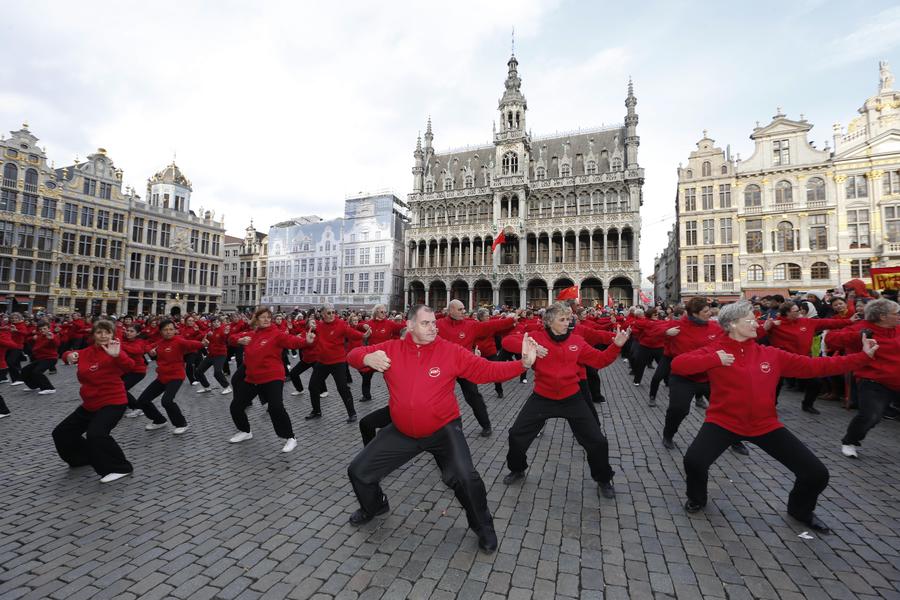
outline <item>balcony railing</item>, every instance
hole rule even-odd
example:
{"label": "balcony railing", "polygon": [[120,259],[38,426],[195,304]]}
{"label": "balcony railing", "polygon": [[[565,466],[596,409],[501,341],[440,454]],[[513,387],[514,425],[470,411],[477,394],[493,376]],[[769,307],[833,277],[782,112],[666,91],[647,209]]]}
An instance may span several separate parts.
{"label": "balcony railing", "polygon": [[882,254],[891,255],[900,255],[900,242],[888,242],[883,245]]}

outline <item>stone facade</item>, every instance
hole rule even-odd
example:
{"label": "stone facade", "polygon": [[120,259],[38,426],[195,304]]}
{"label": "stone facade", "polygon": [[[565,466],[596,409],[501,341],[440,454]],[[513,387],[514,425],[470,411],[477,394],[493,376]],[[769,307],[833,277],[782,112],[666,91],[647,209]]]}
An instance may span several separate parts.
{"label": "stone facade", "polygon": [[[562,289],[578,284],[584,302],[605,302],[609,294],[624,304],[636,303],[640,279],[638,263],[643,174],[638,162],[637,101],[629,82],[624,125],[535,138],[526,128],[527,103],[522,93],[516,57],[510,57],[504,92],[498,104],[500,130],[494,129],[492,144],[439,153],[434,150],[431,120],[427,123],[424,148],[419,138],[414,155],[413,190],[408,197],[412,221],[406,235],[406,304],[421,302],[439,308],[458,298],[469,308],[483,305],[544,306]],[[502,230],[506,239],[493,253],[490,247]]]}
{"label": "stone facade", "polygon": [[662,253],[655,258],[653,279],[654,287],[654,301],[668,304],[680,302],[681,295],[679,265],[679,235],[677,222],[667,234],[668,244]]}
{"label": "stone facade", "polygon": [[221,309],[224,311],[236,311],[238,302],[239,282],[240,253],[244,243],[244,239],[232,236],[224,235],[224,250],[223,273],[222,279],[223,287],[222,304]]}
{"label": "stone facade", "polygon": [[259,305],[266,291],[268,244],[268,235],[261,232],[256,232],[252,222],[246,230],[246,234],[239,249],[239,270],[237,304],[237,310],[253,310]]}

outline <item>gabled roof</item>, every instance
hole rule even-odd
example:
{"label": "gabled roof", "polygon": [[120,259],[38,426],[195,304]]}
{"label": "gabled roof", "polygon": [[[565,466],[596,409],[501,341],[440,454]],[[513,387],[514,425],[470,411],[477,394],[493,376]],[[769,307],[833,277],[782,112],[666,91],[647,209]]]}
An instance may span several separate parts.
{"label": "gabled roof", "polygon": [[789,119],[783,115],[776,115],[771,123],[763,127],[755,128],[753,132],[749,137],[754,140],[761,138],[772,137],[778,135],[802,133],[809,132],[812,128],[812,124],[804,120],[798,121]]}
{"label": "gabled roof", "polygon": [[894,129],[883,132],[872,139],[868,139],[864,136],[860,137],[858,143],[834,155],[833,160],[836,162],[863,158],[864,159],[874,158],[880,155],[895,155],[900,154],[900,129]]}

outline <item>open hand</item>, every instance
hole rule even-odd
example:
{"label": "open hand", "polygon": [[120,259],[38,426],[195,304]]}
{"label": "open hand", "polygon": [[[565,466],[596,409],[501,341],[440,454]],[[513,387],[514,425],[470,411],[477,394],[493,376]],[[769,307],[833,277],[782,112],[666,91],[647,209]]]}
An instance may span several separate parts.
{"label": "open hand", "polygon": [[243,336],[237,340],[237,343],[242,346],[248,346],[252,339],[250,336]]}
{"label": "open hand", "polygon": [[316,334],[311,330],[309,330],[306,335],[306,340],[308,345],[312,345],[313,344],[316,337]]}
{"label": "open hand", "polygon": [[870,358],[874,358],[875,354],[879,347],[878,343],[875,339],[871,338],[864,338],[862,342],[862,349]]}
{"label": "open hand", "polygon": [[735,361],[735,356],[722,350],[718,350],[717,354],[723,366],[728,366],[732,365]]}
{"label": "open hand", "polygon": [[106,345],[102,347],[109,356],[114,357],[119,356],[121,348],[120,341],[113,339]]}
{"label": "open hand", "polygon": [[522,342],[522,364],[527,369],[532,367],[537,357],[537,343],[525,332]]}
{"label": "open hand", "polygon": [[631,333],[631,327],[629,327],[624,331],[617,327],[616,334],[613,340],[613,343],[620,348],[623,347],[630,337]]}
{"label": "open hand", "polygon": [[677,336],[680,332],[680,326],[676,326],[670,328],[665,331],[666,335],[672,337]]}
{"label": "open hand", "polygon": [[363,359],[364,365],[379,372],[383,372],[389,369],[391,364],[391,360],[383,350],[379,350],[365,355]]}

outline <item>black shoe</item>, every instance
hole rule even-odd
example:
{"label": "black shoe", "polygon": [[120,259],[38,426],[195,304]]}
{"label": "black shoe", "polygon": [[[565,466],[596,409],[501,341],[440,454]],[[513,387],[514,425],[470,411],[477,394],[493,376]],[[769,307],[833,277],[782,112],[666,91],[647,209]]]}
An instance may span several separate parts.
{"label": "black shoe", "polygon": [[350,525],[358,526],[366,523],[370,521],[375,517],[387,513],[389,510],[389,506],[387,502],[373,514],[368,513],[361,508],[357,510],[350,516],[349,521]]}
{"label": "black shoe", "polygon": [[488,426],[489,427],[484,427],[480,433],[481,437],[490,437],[492,434],[492,428]]}
{"label": "black shoe", "polygon": [[57,374],[57,370],[55,369],[51,369],[53,370],[49,370],[48,373],[53,375]]}
{"label": "black shoe", "polygon": [[802,409],[805,413],[806,412],[816,415],[817,415],[821,414],[819,410],[818,410],[812,406],[803,406]]}
{"label": "black shoe", "polygon": [[607,499],[611,499],[615,498],[615,489],[612,481],[604,483],[599,483],[598,489],[600,496]]}
{"label": "black shoe", "polygon": [[686,500],[684,507],[688,513],[694,513],[698,512],[702,510],[704,506],[702,504],[696,503],[690,500]]}
{"label": "black shoe", "polygon": [[656,407],[657,405],[656,399],[654,395],[649,397],[648,406],[651,407]]}
{"label": "black shoe", "polygon": [[503,484],[510,485],[524,478],[525,476],[525,471],[510,471],[503,479]]}
{"label": "black shoe", "polygon": [[599,400],[598,403],[605,403],[606,401],[605,397],[602,395],[601,395]]}
{"label": "black shoe", "polygon": [[367,402],[372,401],[372,397],[368,396],[364,396],[361,398],[361,402]]}
{"label": "black shoe", "polygon": [[708,408],[708,403],[705,399],[699,398],[695,400],[695,404],[697,408],[704,409]]}
{"label": "black shoe", "polygon": [[737,454],[744,456],[749,456],[750,452],[746,445],[741,442],[737,442],[731,445],[730,449]]}
{"label": "black shoe", "polygon": [[496,551],[498,544],[497,536],[493,527],[489,525],[482,528],[478,533],[478,546],[485,554],[491,554]]}
{"label": "black shoe", "polygon": [[672,438],[669,438],[664,436],[663,439],[663,446],[668,449],[671,450],[676,448],[675,444]]}
{"label": "black shoe", "polygon": [[358,418],[356,413],[353,414],[348,416],[348,418],[346,420],[347,423],[352,423],[357,421],[357,417]]}
{"label": "black shoe", "polygon": [[495,394],[498,399],[502,399],[504,398],[504,394],[503,391],[499,391]]}
{"label": "black shoe", "polygon": [[322,417],[322,413],[313,411],[305,417],[305,420],[310,420],[317,419]]}
{"label": "black shoe", "polygon": [[795,518],[806,525],[811,529],[816,532],[823,535],[832,533],[830,527],[827,525],[813,513],[808,518],[804,519]]}

